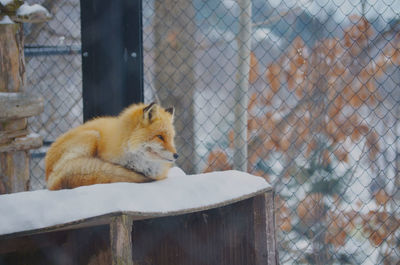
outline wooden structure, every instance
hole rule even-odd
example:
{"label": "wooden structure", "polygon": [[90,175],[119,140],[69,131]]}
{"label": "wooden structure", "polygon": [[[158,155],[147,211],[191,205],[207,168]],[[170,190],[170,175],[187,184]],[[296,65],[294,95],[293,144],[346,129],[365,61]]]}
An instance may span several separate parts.
{"label": "wooden structure", "polygon": [[27,128],[27,117],[36,115],[43,111],[43,102],[41,98],[24,93],[4,93],[0,92],[0,194],[11,193],[29,190],[29,163],[30,157],[29,150],[35,148],[42,146],[42,138],[36,134],[30,134]]}
{"label": "wooden structure", "polygon": [[52,18],[47,10],[40,6],[35,6],[23,5],[23,1],[17,0],[4,0],[0,2],[0,194],[18,192],[28,190],[29,186],[29,150],[35,148],[42,146],[42,138],[36,134],[30,134],[27,128],[27,118],[33,116],[40,114],[43,110],[43,100],[39,97],[25,92],[25,72],[24,43],[22,22],[42,22]]}
{"label": "wooden structure", "polygon": [[[134,265],[173,265],[198,264],[211,265],[278,264],[275,239],[274,196],[272,189],[268,185],[245,192],[238,197],[229,197],[229,190],[225,199],[216,198],[215,203],[194,208],[163,212],[136,212],[126,211],[112,212],[98,216],[86,218],[62,224],[45,227],[28,231],[22,231],[0,235],[0,264],[10,265],[17,264],[65,264],[84,265],[88,264],[105,265]],[[215,180],[214,184],[223,188],[229,176]],[[188,191],[176,190],[178,194],[185,196],[194,191],[189,189]],[[204,196],[209,196],[215,189],[204,190]],[[162,199],[168,204],[168,197]],[[48,192],[52,195],[60,192]],[[0,211],[2,201],[0,195]],[[137,185],[152,185],[151,184],[135,184]],[[183,176],[188,179],[193,176]],[[214,174],[209,177],[216,178]],[[6,200],[2,203],[8,204]]]}

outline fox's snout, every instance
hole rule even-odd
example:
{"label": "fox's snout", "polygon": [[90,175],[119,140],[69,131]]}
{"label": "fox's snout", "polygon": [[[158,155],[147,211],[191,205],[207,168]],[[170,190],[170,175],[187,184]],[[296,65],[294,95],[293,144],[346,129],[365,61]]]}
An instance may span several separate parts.
{"label": "fox's snout", "polygon": [[[177,154],[175,149],[171,150],[166,149],[166,148],[161,145],[152,143],[149,144],[146,144],[142,147],[145,154],[150,158],[154,159],[159,160],[159,159],[168,161],[173,162],[180,156]],[[139,150],[141,149],[140,147]]]}

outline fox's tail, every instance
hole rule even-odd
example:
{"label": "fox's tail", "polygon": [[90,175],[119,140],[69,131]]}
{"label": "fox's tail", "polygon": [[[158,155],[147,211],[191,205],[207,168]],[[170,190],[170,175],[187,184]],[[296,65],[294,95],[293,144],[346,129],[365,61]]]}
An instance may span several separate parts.
{"label": "fox's tail", "polygon": [[153,181],[140,174],[122,167],[102,160],[97,158],[87,157],[80,157],[65,161],[54,170],[49,176],[47,183],[48,189],[53,190],[68,188],[75,188],[75,187],[101,183],[124,182],[134,182],[139,183]]}

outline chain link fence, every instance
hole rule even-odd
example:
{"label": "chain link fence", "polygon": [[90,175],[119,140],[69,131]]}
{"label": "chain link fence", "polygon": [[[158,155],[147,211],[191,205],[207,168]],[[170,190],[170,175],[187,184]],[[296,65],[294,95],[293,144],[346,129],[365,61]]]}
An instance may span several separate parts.
{"label": "chain link fence", "polygon": [[[280,262],[284,264],[400,264],[400,258],[400,43],[400,3],[396,1],[338,1],[251,0],[251,26],[250,41],[238,38],[243,27],[240,23],[246,2],[226,0],[167,0],[163,1],[143,0],[144,89],[146,102],[157,101],[166,107],[173,105],[176,109],[176,142],[180,156],[178,163],[187,173],[204,172],[246,167],[248,172],[264,177],[274,186],[277,195],[276,208]],[[47,142],[51,142],[61,133],[82,122],[79,0],[42,2],[56,17],[46,25],[26,28],[28,88],[43,95],[46,100],[44,115],[31,120],[32,130],[41,133]],[[43,159],[44,149],[32,152],[32,189],[43,188]],[[244,150],[238,143],[238,132],[247,139],[247,155],[239,166],[234,155]],[[248,116],[241,133],[235,125],[242,109]],[[245,106],[238,106],[239,99],[235,91],[244,89],[246,93]],[[249,56],[239,58],[241,49],[245,49]]]}
{"label": "chain link fence", "polygon": [[27,90],[44,97],[44,113],[29,120],[30,130],[44,136],[44,146],[40,149],[31,151],[31,190],[45,188],[44,173],[44,156],[50,144],[60,135],[69,129],[82,123],[83,119],[81,57],[80,4],[79,0],[62,1],[58,0],[46,0],[42,1],[26,1],[31,4],[38,3],[46,7],[54,17],[47,23],[24,25],[25,36],[26,82]]}
{"label": "chain link fence", "polygon": [[[376,1],[372,4],[366,1],[252,1],[251,29],[250,40],[242,39],[241,30],[247,26],[239,24],[247,14],[243,1],[171,0],[162,2],[144,0],[144,38],[146,91],[152,91],[163,105],[175,104],[176,109],[178,151],[185,145],[183,159],[177,162],[188,172],[198,172],[241,168],[234,156],[239,151],[237,124],[240,107],[247,110],[248,121],[243,127],[246,132],[247,156],[244,162],[249,172],[266,178],[275,187],[280,258],[281,264],[400,264],[400,203],[399,108],[400,82],[399,67],[400,29],[399,24],[400,4]],[[236,90],[248,89],[246,106],[238,106],[241,101]],[[247,46],[248,58],[240,57],[244,42]],[[250,69],[243,73],[243,60]],[[244,75],[248,85],[242,85]]]}

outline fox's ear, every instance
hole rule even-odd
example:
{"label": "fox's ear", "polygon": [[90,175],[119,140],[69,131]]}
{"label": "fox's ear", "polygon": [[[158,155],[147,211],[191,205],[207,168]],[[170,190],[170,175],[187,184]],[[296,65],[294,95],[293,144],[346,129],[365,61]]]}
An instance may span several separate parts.
{"label": "fox's ear", "polygon": [[164,110],[169,113],[173,116],[174,116],[174,111],[175,113],[174,107],[171,107]]}
{"label": "fox's ear", "polygon": [[157,114],[158,109],[156,104],[157,103],[153,102],[147,106],[143,109],[143,120],[148,122],[152,122],[152,120]]}

